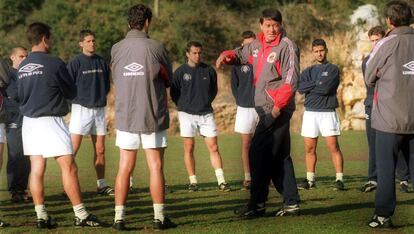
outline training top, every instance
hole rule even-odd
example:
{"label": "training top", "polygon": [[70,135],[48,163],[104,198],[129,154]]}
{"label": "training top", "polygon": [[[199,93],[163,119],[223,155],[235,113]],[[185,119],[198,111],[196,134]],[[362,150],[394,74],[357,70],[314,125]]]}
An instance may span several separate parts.
{"label": "training top", "polygon": [[109,77],[110,73],[109,68],[105,60],[101,56],[97,55],[88,56],[82,53],[70,60],[67,66],[69,73],[75,82],[77,89],[77,96],[72,101],[72,103],[79,104],[85,107],[91,108],[102,107],[106,106],[107,99],[106,97],[110,89],[110,81]]}
{"label": "training top", "polygon": [[6,90],[5,101],[5,105],[7,113],[7,123],[17,123],[21,124],[23,116],[20,114],[19,105],[20,105],[18,97],[17,86],[17,69],[10,67],[10,73],[9,71],[10,82]]}
{"label": "training top", "polygon": [[414,134],[414,43],[414,29],[408,26],[401,26],[395,28],[388,32],[386,36],[377,42],[368,60],[364,79],[368,86],[375,87],[374,97],[371,116],[371,127],[379,131],[396,134]]}
{"label": "training top", "polygon": [[244,64],[242,65],[234,65],[232,69],[231,78],[231,85],[233,96],[235,97],[236,103],[239,106],[247,108],[252,108],[255,106],[254,99],[255,92],[253,80],[253,66],[250,64]]}
{"label": "training top", "polygon": [[116,129],[122,131],[134,133],[148,133],[161,131],[169,128],[169,115],[167,103],[167,96],[166,89],[169,85],[169,80],[172,76],[172,67],[165,47],[160,43],[149,38],[145,32],[134,29],[128,32],[125,38],[113,46],[111,52],[111,60],[112,76],[114,81],[116,94],[115,102],[116,108],[115,116],[116,118]]}
{"label": "training top", "polygon": [[340,82],[339,69],[336,65],[326,62],[327,63],[313,65],[307,68],[301,73],[299,83],[298,92],[305,95],[305,101],[304,105],[306,111],[319,111],[323,112],[330,111],[334,111],[338,106],[338,101],[336,96],[338,87]]}
{"label": "training top", "polygon": [[291,114],[295,109],[294,94],[297,88],[297,84],[300,70],[299,57],[299,50],[295,43],[288,38],[284,29],[282,29],[273,41],[269,43],[265,41],[264,33],[259,33],[257,39],[243,47],[232,50],[222,52],[222,55],[226,55],[228,60],[223,63],[234,64],[238,59],[242,64],[249,63],[253,65],[253,69],[255,89],[255,103],[256,111],[259,109],[261,113],[270,114],[274,106],[277,107],[283,112]]}
{"label": "training top", "polygon": [[31,52],[26,59],[23,60],[19,67],[17,84],[18,88],[18,96],[21,105],[20,110],[23,115],[32,118],[46,116],[65,116],[69,111],[69,105],[67,99],[71,100],[76,97],[76,87],[74,82],[69,74],[65,64],[61,59],[52,56],[44,52]]}
{"label": "training top", "polygon": [[217,94],[217,75],[215,70],[209,65],[202,63],[199,64],[195,67],[191,67],[186,63],[175,70],[173,77],[170,91],[171,97],[180,112],[181,111],[195,115],[202,115],[212,113],[213,109],[211,105]]}
{"label": "training top", "polygon": [[[364,102],[365,107],[372,107],[374,96],[375,87],[366,85],[367,92],[367,96]],[[363,76],[365,76],[366,64],[369,58],[369,55],[363,59],[362,64],[362,70]],[[365,113],[369,115],[372,113]]]}
{"label": "training top", "polygon": [[6,62],[2,59],[0,57],[0,123],[5,123],[6,121],[6,111],[4,106],[4,102],[5,90],[6,89],[10,79],[9,76],[9,67]]}

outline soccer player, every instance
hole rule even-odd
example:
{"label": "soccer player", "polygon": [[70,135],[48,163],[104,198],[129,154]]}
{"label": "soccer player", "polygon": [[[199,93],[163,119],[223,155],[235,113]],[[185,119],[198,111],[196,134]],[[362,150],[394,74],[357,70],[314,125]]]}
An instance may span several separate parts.
{"label": "soccer player", "polygon": [[[6,114],[4,106],[0,106],[0,172],[2,167],[3,161],[3,152],[4,144],[6,140],[6,132],[5,128]],[[1,99],[4,99],[3,95],[2,95],[8,84],[10,79],[9,74],[9,68],[7,64],[4,60],[0,58],[0,91],[1,89],[0,95]],[[5,227],[9,225],[9,224],[1,220],[0,221],[0,227]]]}
{"label": "soccer player", "polygon": [[26,34],[28,39],[32,46],[31,52],[25,60],[20,64],[18,72],[18,96],[20,103],[20,110],[23,116],[22,134],[24,154],[30,156],[31,166],[30,187],[37,216],[37,228],[54,228],[58,225],[55,220],[48,215],[45,205],[44,192],[44,175],[48,158],[54,158],[61,169],[63,186],[66,193],[72,204],[75,215],[74,226],[102,226],[98,219],[93,215],[88,213],[82,201],[77,172],[77,166],[72,155],[73,151],[69,132],[63,118],[70,110],[66,99],[73,99],[76,95],[76,87],[63,61],[48,54],[51,50],[52,42],[50,27],[43,23],[37,22],[29,25]]}
{"label": "soccer player", "polygon": [[[233,95],[235,98],[237,106],[235,125],[235,132],[240,133],[242,144],[241,152],[244,174],[244,180],[241,187],[245,190],[249,190],[251,185],[251,179],[248,154],[251,140],[259,118],[255,109],[254,108],[254,98],[253,67],[250,63],[245,64],[235,65],[234,64],[231,75],[231,86]],[[242,33],[243,42],[241,46],[251,43],[256,37],[252,31],[246,31]]]}
{"label": "soccer player", "polygon": [[19,110],[19,103],[17,91],[17,70],[20,64],[27,56],[27,49],[23,47],[16,47],[11,50],[10,57],[12,64],[10,68],[10,83],[6,90],[6,96],[4,102],[7,112],[7,122],[6,126],[7,142],[8,153],[7,170],[7,174],[8,188],[11,195],[11,202],[29,201],[30,197],[27,191],[28,180],[30,172],[30,161],[29,157],[25,157],[23,150],[22,133],[22,125],[23,117]]}
{"label": "soccer player", "polygon": [[[376,161],[375,152],[375,136],[376,130],[371,127],[371,114],[375,88],[367,86],[367,97],[364,102],[365,107],[366,123],[366,130],[369,149],[368,181],[369,182],[365,183],[361,189],[362,192],[370,192],[376,189],[377,185]],[[400,191],[404,193],[409,193],[409,186],[408,181],[410,176],[409,171],[408,165],[402,152],[400,151],[398,155],[397,163],[396,168],[396,176],[400,183]],[[381,40],[385,35],[385,31],[382,26],[375,26],[368,31],[369,39],[374,47],[379,40]],[[369,55],[362,61],[362,71],[364,75],[366,68],[366,63],[370,57]]]}
{"label": "soccer player", "polygon": [[222,52],[216,62],[217,69],[223,64],[233,64],[238,58],[244,63],[250,61],[253,65],[255,88],[255,108],[259,116],[259,121],[252,140],[249,152],[249,160],[252,179],[249,202],[245,207],[235,210],[235,214],[241,217],[251,218],[265,215],[265,205],[269,191],[269,182],[272,181],[277,190],[283,197],[283,206],[276,212],[276,216],[300,215],[299,198],[292,160],[290,154],[291,141],[290,134],[290,120],[295,107],[294,99],[299,73],[299,51],[297,47],[287,36],[282,24],[282,14],[277,9],[265,9],[260,18],[260,26],[261,32],[256,40],[242,48]]}
{"label": "soccer player", "polygon": [[147,37],[152,17],[151,9],[139,3],[129,9],[128,22],[130,30],[124,39],[114,45],[111,51],[111,64],[116,93],[115,103],[116,107],[116,144],[120,149],[119,167],[115,183],[115,215],[113,227],[118,230],[125,230],[125,208],[129,187],[130,177],[135,165],[137,151],[141,145],[145,152],[150,175],[150,191],[153,203],[154,212],[153,229],[157,230],[177,227],[174,223],[164,215],[165,183],[163,169],[164,159],[163,161],[164,151],[167,146],[167,130],[169,126],[169,114],[167,104],[167,96],[166,89],[169,85],[169,80],[172,76],[172,67],[166,50],[162,44]]}
{"label": "soccer player", "polygon": [[188,187],[189,192],[193,192],[198,190],[195,168],[194,150],[195,146],[195,137],[198,131],[203,136],[210,155],[210,160],[212,165],[215,170],[219,190],[224,191],[230,191],[230,187],[226,182],[224,176],[222,159],[218,148],[217,139],[217,131],[211,104],[215,98],[217,93],[217,75],[214,69],[201,61],[202,49],[202,45],[198,42],[194,41],[190,41],[186,47],[187,62],[175,70],[170,91],[172,99],[177,107],[180,126],[180,134],[184,142],[184,161],[189,177],[190,183]]}
{"label": "soccer player", "polygon": [[302,128],[301,134],[304,138],[306,158],[306,167],[307,169],[306,178],[302,183],[298,185],[298,189],[308,189],[316,187],[315,180],[315,172],[317,159],[316,150],[319,134],[324,137],[333,162],[334,167],[336,171],[336,179],[334,187],[335,190],[344,190],[343,175],[343,157],[339,145],[337,136],[340,136],[340,125],[338,117],[334,109],[338,107],[338,101],[336,95],[340,80],[338,67],[327,60],[328,49],[326,43],[323,39],[315,39],[312,43],[312,51],[316,64],[305,69],[300,76],[298,92],[305,95],[305,111],[303,115]]}
{"label": "soccer player", "polygon": [[[372,228],[386,228],[393,227],[391,219],[396,207],[395,178],[395,166],[398,154],[401,149],[408,160],[411,169],[414,168],[414,104],[413,100],[414,80],[414,29],[409,26],[412,20],[412,10],[408,4],[402,1],[390,1],[385,8],[385,18],[388,28],[388,32],[384,38],[376,44],[368,60],[364,78],[368,86],[375,87],[373,106],[371,116],[371,127],[376,130],[375,145],[377,176],[377,188],[375,196],[375,213],[367,225]],[[413,182],[414,173],[411,173],[411,181]]]}
{"label": "soccer player", "polygon": [[94,150],[94,156],[93,161],[97,177],[97,194],[102,195],[114,195],[113,190],[107,183],[105,179],[105,136],[106,132],[105,117],[105,108],[107,101],[106,97],[110,89],[109,68],[105,60],[95,53],[96,48],[95,33],[89,30],[81,30],[79,40],[79,45],[82,50],[82,52],[70,60],[67,66],[69,73],[74,80],[77,88],[77,96],[72,100],[71,117],[69,128],[73,146],[74,156],[76,156],[81,144],[83,136],[91,135],[91,139]]}

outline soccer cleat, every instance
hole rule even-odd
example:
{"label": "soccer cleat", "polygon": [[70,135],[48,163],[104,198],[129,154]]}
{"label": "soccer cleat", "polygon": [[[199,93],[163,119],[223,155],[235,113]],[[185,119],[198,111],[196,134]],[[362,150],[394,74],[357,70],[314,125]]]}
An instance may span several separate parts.
{"label": "soccer cleat", "polygon": [[114,221],[113,225],[111,226],[115,229],[120,231],[125,230],[126,230],[125,223],[125,221],[121,219],[122,220],[118,220]]}
{"label": "soccer cleat", "polygon": [[229,184],[225,183],[221,183],[218,187],[219,191],[227,192],[231,191],[231,188]]}
{"label": "soccer cleat", "polygon": [[16,203],[18,203],[24,200],[23,195],[19,192],[12,192],[11,197],[11,202]]}
{"label": "soccer cleat", "polygon": [[100,195],[105,195],[114,196],[115,194],[113,189],[109,186],[104,186],[106,187],[98,188],[97,189],[97,194]]}
{"label": "soccer cleat", "polygon": [[377,188],[377,183],[373,181],[368,181],[368,182],[364,184],[362,188],[361,189],[360,188],[361,192],[365,192],[365,193],[373,191]]}
{"label": "soccer cleat", "polygon": [[81,219],[77,217],[76,216],[74,220],[74,224],[75,226],[84,227],[98,227],[102,226],[102,224],[98,219],[97,217],[91,214],[89,214],[85,219],[81,220]]}
{"label": "soccer cleat", "polygon": [[393,225],[390,217],[383,217],[376,215],[374,215],[368,224],[369,227],[374,228],[391,228],[395,227]]}
{"label": "soccer cleat", "polygon": [[242,190],[250,190],[251,186],[251,181],[249,180],[244,180],[242,184]]}
{"label": "soccer cleat", "polygon": [[188,192],[194,192],[198,191],[198,187],[196,183],[192,183],[188,185]]}
{"label": "soccer cleat", "polygon": [[7,227],[11,225],[1,220],[0,221],[0,228]]}
{"label": "soccer cleat", "polygon": [[400,192],[405,193],[409,193],[409,186],[407,181],[401,181],[400,184]]}
{"label": "soccer cleat", "polygon": [[297,188],[300,190],[305,190],[312,189],[316,188],[316,184],[315,181],[310,181],[306,179],[304,179],[302,183],[298,184]]}
{"label": "soccer cleat", "polygon": [[264,216],[266,209],[265,210],[265,205],[261,206],[248,204],[235,210],[234,209],[234,214],[242,218],[250,219],[259,217]]}
{"label": "soccer cleat", "polygon": [[343,191],[345,190],[345,186],[342,180],[336,180],[334,184],[334,190],[339,191]]}
{"label": "soccer cleat", "polygon": [[298,204],[293,204],[295,205],[283,205],[283,207],[276,211],[276,212],[275,216],[279,217],[280,216],[299,216],[300,214],[300,209]]}
{"label": "soccer cleat", "polygon": [[154,219],[153,222],[153,229],[156,230],[163,230],[171,228],[176,228],[177,226],[177,224],[173,223],[169,218],[165,217],[163,222],[158,219]]}
{"label": "soccer cleat", "polygon": [[51,217],[49,215],[47,220],[43,219],[37,219],[37,228],[42,229],[53,229],[57,227],[58,225],[56,221]]}

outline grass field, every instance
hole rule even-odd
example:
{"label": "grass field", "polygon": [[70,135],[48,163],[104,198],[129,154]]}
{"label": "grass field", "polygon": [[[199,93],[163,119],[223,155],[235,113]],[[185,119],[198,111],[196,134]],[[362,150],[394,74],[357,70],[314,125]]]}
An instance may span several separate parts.
{"label": "grass field", "polygon": [[[339,140],[345,159],[345,179],[347,191],[333,191],[332,186],[336,176],[328,154],[324,147],[324,141],[320,142],[317,169],[317,177],[318,189],[300,192],[302,215],[298,217],[273,217],[275,211],[281,205],[279,196],[275,190],[271,189],[267,206],[267,215],[263,218],[242,221],[233,215],[233,209],[247,202],[248,192],[239,190],[243,174],[241,164],[239,135],[219,136],[220,149],[224,162],[225,177],[235,190],[227,193],[217,191],[214,171],[211,167],[205,146],[201,138],[197,139],[196,147],[197,175],[201,191],[189,194],[185,188],[188,181],[182,157],[182,143],[180,137],[170,137],[166,155],[165,172],[168,184],[173,193],[167,194],[167,214],[180,226],[176,229],[166,231],[173,233],[387,233],[391,231],[380,231],[374,232],[365,225],[373,212],[374,193],[363,194],[357,190],[366,181],[367,165],[367,146],[364,132],[345,132]],[[60,177],[56,162],[49,160],[46,176],[46,204],[50,214],[59,220],[59,228],[50,232],[57,233],[109,233],[114,232],[111,228],[77,229],[72,226],[73,214],[72,207],[60,194],[62,190]],[[148,173],[143,152],[140,151],[134,176],[135,186],[138,191],[129,196],[127,207],[127,224],[135,231],[151,233],[152,204],[148,191]],[[108,223],[112,222],[114,211],[113,197],[101,197],[95,195],[96,180],[92,165],[90,139],[85,139],[77,159],[84,202],[89,210]],[[6,188],[5,167],[3,167],[0,183],[0,209],[3,219],[11,223],[12,227],[5,229],[0,229],[0,233],[36,233],[34,208],[32,204],[11,204]],[[414,194],[401,194],[397,191],[398,205],[393,221],[397,228],[391,232],[400,233],[414,233]],[[292,135],[292,151],[297,179],[301,180],[305,177],[304,149],[302,138],[296,134]],[[114,145],[114,139],[110,137],[107,141],[107,180],[113,185],[118,163],[118,150]]]}

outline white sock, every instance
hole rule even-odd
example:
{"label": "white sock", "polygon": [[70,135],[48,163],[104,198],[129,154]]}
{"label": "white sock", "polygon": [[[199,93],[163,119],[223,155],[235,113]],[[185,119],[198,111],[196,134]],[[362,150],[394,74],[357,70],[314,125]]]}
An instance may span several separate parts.
{"label": "white sock", "polygon": [[37,217],[37,219],[49,220],[48,219],[48,215],[44,204],[40,205],[35,205],[35,209]]}
{"label": "white sock", "polygon": [[247,181],[251,181],[251,174],[249,173],[245,173],[244,176],[245,180]]}
{"label": "white sock", "polygon": [[76,217],[82,220],[86,219],[88,216],[89,215],[83,203],[80,203],[80,204],[73,206],[73,210],[75,214],[75,218]]}
{"label": "white sock", "polygon": [[224,173],[222,168],[217,169],[215,170],[215,174],[217,179],[218,185],[223,184],[221,183],[225,183]]}
{"label": "white sock", "polygon": [[193,176],[189,176],[190,184],[197,184],[197,180],[196,175],[191,175]]}
{"label": "white sock", "polygon": [[154,219],[157,219],[161,221],[162,222],[164,222],[164,203],[155,204],[154,202],[153,206],[154,212]]}
{"label": "white sock", "polygon": [[343,180],[343,173],[336,173],[336,180],[344,181]]}
{"label": "white sock", "polygon": [[313,172],[307,172],[306,175],[307,180],[313,182],[315,181],[315,173]]}
{"label": "white sock", "polygon": [[97,185],[99,189],[107,186],[106,180],[104,179],[98,179],[97,181]]}
{"label": "white sock", "polygon": [[401,181],[400,184],[404,184],[408,186],[408,181]]}
{"label": "white sock", "polygon": [[129,183],[129,187],[133,187],[133,178],[134,177],[130,176]]}
{"label": "white sock", "polygon": [[125,220],[125,206],[123,205],[116,205],[115,208],[115,215],[114,220],[115,222],[119,220]]}

